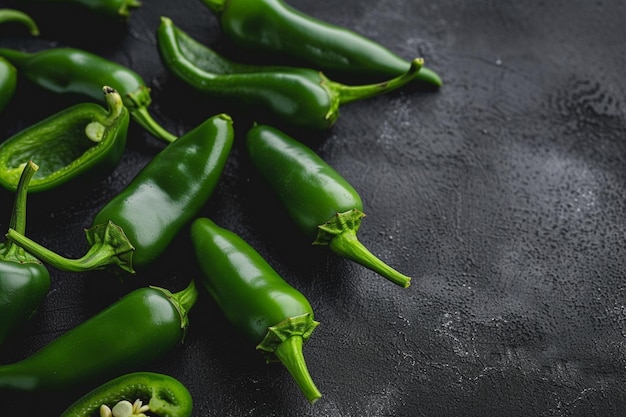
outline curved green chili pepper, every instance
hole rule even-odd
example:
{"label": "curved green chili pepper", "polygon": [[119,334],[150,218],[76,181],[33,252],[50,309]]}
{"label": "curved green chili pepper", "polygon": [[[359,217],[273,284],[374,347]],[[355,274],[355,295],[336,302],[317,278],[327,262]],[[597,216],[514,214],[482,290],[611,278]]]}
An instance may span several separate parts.
{"label": "curved green chili pepper", "polygon": [[[17,69],[8,60],[0,57],[0,112],[4,111],[8,104],[13,98],[17,85]],[[0,24],[8,22],[14,22],[22,24],[28,29],[31,35],[35,36],[39,36],[39,29],[35,21],[27,14],[18,10],[5,8],[0,10]]]}
{"label": "curved green chili pepper", "polygon": [[211,195],[220,178],[234,141],[234,134],[231,116],[220,114],[210,118],[163,149],[145,166],[125,188],[95,215],[91,228],[86,230],[86,236],[91,248],[81,259],[66,259],[11,229],[6,236],[43,261],[59,269],[69,271],[82,271],[99,268],[113,263],[132,274],[135,268],[144,267],[156,259],[167,247],[182,227],[192,220]]}
{"label": "curved green chili pepper", "polygon": [[24,391],[55,390],[63,390],[123,373],[147,363],[160,357],[183,341],[188,324],[188,313],[197,300],[198,293],[193,280],[186,288],[176,293],[157,287],[146,287],[137,289],[129,293],[96,315],[60,336],[33,354],[15,363],[0,366],[0,389]]}
{"label": "curved green chili pepper", "polygon": [[248,153],[251,161],[274,191],[292,219],[304,234],[314,240],[314,245],[328,245],[331,250],[378,273],[392,282],[405,288],[410,285],[410,278],[398,272],[380,260],[359,242],[357,233],[364,215],[362,201],[359,195],[347,181],[311,149],[275,128],[263,125],[256,125],[248,131],[246,141]]}
{"label": "curved green chili pepper", "polygon": [[118,92],[106,85],[102,89],[108,107],[108,111],[95,103],[83,103],[75,105],[52,115],[28,127],[9,138],[0,144],[0,185],[9,190],[15,190],[25,161],[30,159],[40,161],[43,167],[31,181],[30,192],[50,190],[78,177],[84,179],[87,172],[92,178],[109,172],[118,165],[125,150],[129,120],[129,115]]}
{"label": "curved green chili pepper", "polygon": [[27,0],[34,3],[49,3],[74,4],[91,12],[105,16],[122,20],[127,20],[129,17],[132,10],[141,6],[142,6],[142,2],[135,0]]}
{"label": "curved green chili pepper", "polygon": [[7,8],[0,8],[0,24],[8,22],[15,22],[24,25],[32,36],[38,36],[40,33],[38,26],[34,20],[27,14],[19,10]]}
{"label": "curved green chili pepper", "polygon": [[50,48],[31,53],[7,48],[0,48],[0,55],[12,63],[24,77],[40,87],[56,93],[77,93],[96,99],[100,99],[102,85],[108,85],[116,89],[120,94],[134,121],[143,127],[152,135],[169,143],[175,140],[176,136],[167,131],[153,119],[147,109],[151,102],[150,90],[140,75],[134,71],[118,63],[92,53],[74,48]]}
{"label": "curved green chili pepper", "polygon": [[272,267],[251,246],[235,233],[218,226],[210,219],[202,217],[193,221],[191,228],[191,237],[195,250],[197,260],[203,273],[202,283],[215,300],[226,316],[239,330],[257,344],[257,349],[264,352],[268,361],[279,359],[294,378],[303,393],[310,402],[314,402],[322,396],[314,383],[307,369],[302,352],[302,345],[310,336],[318,324],[313,318],[313,311],[309,302],[304,295],[284,281]]}
{"label": "curved green chili pepper", "polygon": [[150,372],[134,372],[117,377],[103,384],[86,394],[71,405],[60,417],[90,417],[98,414],[103,417],[141,416],[146,411],[160,417],[190,417],[192,412],[193,400],[187,388],[178,380],[165,374]]}
{"label": "curved green chili pepper", "polygon": [[[38,310],[50,287],[50,275],[45,266],[38,260],[18,246],[9,241],[0,244],[0,317],[0,343],[4,342],[8,336],[12,334]],[[39,167],[30,160],[23,169],[17,189],[14,206],[10,223],[10,227],[21,233],[25,233],[26,215],[26,199],[29,182]]]}
{"label": "curved green chili pepper", "polygon": [[[158,44],[165,66],[174,74],[195,89],[213,97],[231,99],[261,112],[268,112],[271,117],[294,126],[313,129],[326,129],[334,124],[339,114],[339,107],[344,104],[386,93],[404,85],[417,76],[423,64],[423,60],[415,59],[409,69],[403,74],[393,79],[381,83],[357,86],[349,86],[332,81],[318,71],[305,68],[285,67],[257,67],[253,70],[240,70],[243,66],[232,65],[227,60],[199,44],[174,26],[170,18],[162,17],[158,30]],[[220,62],[218,68],[240,71],[223,73],[213,72],[205,63],[210,59]]]}
{"label": "curved green chili pepper", "polygon": [[[294,9],[281,0],[200,0],[217,15],[222,30],[235,44],[252,50],[263,51],[295,58],[304,63],[329,74],[340,74],[350,77],[358,76],[378,81],[398,76],[408,71],[411,64],[380,44],[353,31],[321,21]],[[427,68],[423,68],[415,78],[429,86],[440,87],[442,82],[438,74]]]}

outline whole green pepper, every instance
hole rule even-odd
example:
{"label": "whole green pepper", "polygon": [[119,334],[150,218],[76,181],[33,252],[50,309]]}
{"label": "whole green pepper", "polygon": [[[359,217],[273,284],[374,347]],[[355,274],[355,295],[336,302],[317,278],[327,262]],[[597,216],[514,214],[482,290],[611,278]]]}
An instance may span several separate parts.
{"label": "whole green pepper", "polygon": [[190,417],[192,412],[193,400],[188,390],[179,380],[165,374],[150,372],[133,372],[115,378],[99,386],[83,396],[66,409],[60,417],[90,417],[98,414],[103,417],[140,416],[145,412],[149,412],[161,417]]}
{"label": "whole green pepper", "polygon": [[[9,241],[0,244],[0,318],[0,344],[2,343],[33,315],[36,313],[48,292],[50,285],[50,275],[45,266],[38,260],[18,246]],[[26,202],[28,183],[39,167],[30,160],[23,169],[17,189],[14,206],[9,226],[21,233],[25,233],[26,217]]]}
{"label": "whole green pepper", "polygon": [[31,355],[17,362],[0,366],[0,390],[32,391],[49,390],[63,390],[77,387],[83,384],[107,379],[143,365],[162,356],[183,340],[188,324],[188,312],[195,304],[198,293],[193,280],[186,288],[176,293],[157,287],[145,287],[134,290],[100,312],[57,338]]}
{"label": "whole green pepper", "polygon": [[145,267],[157,258],[167,247],[182,227],[192,220],[211,195],[220,178],[234,141],[233,121],[229,115],[219,114],[208,119],[160,151],[134,178],[126,187],[97,213],[90,228],[86,230],[86,236],[91,247],[81,259],[67,259],[43,247],[22,234],[10,229],[6,236],[43,261],[59,269],[69,271],[82,271],[100,268],[112,264],[132,273],[135,268]]}
{"label": "whole green pepper", "polygon": [[[7,60],[0,57],[0,112],[4,111],[8,104],[13,99],[17,85],[17,69]],[[0,24],[8,22],[14,22],[22,24],[28,29],[31,35],[35,36],[39,36],[39,29],[35,21],[27,14],[21,11],[14,9],[4,8],[0,10]]]}
{"label": "whole green pepper", "polygon": [[34,3],[49,3],[72,4],[94,13],[116,19],[123,20],[127,20],[130,16],[132,10],[141,6],[141,2],[137,0],[27,0]]}
{"label": "whole green pepper", "polygon": [[410,285],[410,278],[392,268],[379,259],[360,243],[357,237],[357,232],[364,216],[362,200],[354,188],[335,170],[311,149],[277,129],[266,125],[255,125],[247,133],[246,142],[248,154],[252,163],[275,192],[278,198],[299,229],[312,240],[314,245],[328,245],[331,250],[341,256],[356,262],[378,273],[392,282],[405,288]]}
{"label": "whole green pepper", "polygon": [[[179,78],[195,89],[212,97],[229,99],[259,112],[269,113],[269,117],[299,128],[324,129],[331,127],[339,115],[339,107],[344,104],[382,94],[403,86],[418,75],[423,63],[422,59],[415,59],[405,73],[393,79],[381,83],[355,86],[349,86],[332,81],[318,71],[305,68],[267,66],[250,69],[243,69],[244,65],[235,65],[192,39],[174,25],[169,17],[161,17],[161,23],[157,31],[160,54],[166,67]],[[216,63],[214,68],[209,68],[207,63],[210,59]]]}
{"label": "whole green pepper", "polygon": [[20,131],[0,144],[0,185],[11,191],[15,190],[25,161],[38,160],[43,167],[31,181],[30,192],[37,192],[50,190],[77,178],[84,179],[86,174],[93,178],[106,174],[118,165],[125,150],[129,120],[129,114],[116,90],[105,85],[101,90],[108,106],[108,110],[94,103],[83,103],[72,106],[48,117]]}
{"label": "whole green pepper", "polygon": [[74,48],[51,48],[30,53],[7,48],[0,48],[0,55],[12,63],[18,70],[19,74],[40,87],[56,93],[72,93],[81,94],[96,99],[100,99],[102,85],[107,85],[116,89],[120,94],[133,119],[155,137],[163,140],[169,143],[175,140],[176,136],[166,130],[154,120],[148,111],[148,107],[151,102],[150,89],[140,75],[131,69],[93,53]]}
{"label": "whole green pepper", "polygon": [[[221,28],[228,38],[236,44],[249,50],[262,51],[294,58],[305,64],[331,75],[342,75],[348,78],[361,77],[374,81],[379,81],[398,76],[408,71],[411,64],[380,44],[353,31],[314,18],[290,7],[282,0],[200,0],[218,17]],[[438,74],[427,68],[423,68],[415,79],[426,85],[433,87],[441,87],[442,81]]]}
{"label": "whole green pepper", "polygon": [[263,259],[259,253],[240,237],[234,233],[217,225],[208,218],[201,217],[193,221],[191,228],[191,237],[199,265],[202,271],[202,284],[215,300],[228,319],[235,325],[237,329],[257,344],[257,349],[265,352],[268,361],[279,359],[294,378],[299,387],[309,401],[313,402],[322,397],[307,369],[302,352],[303,342],[307,341],[318,324],[313,318],[313,311],[309,302],[304,295],[284,281],[272,267]]}

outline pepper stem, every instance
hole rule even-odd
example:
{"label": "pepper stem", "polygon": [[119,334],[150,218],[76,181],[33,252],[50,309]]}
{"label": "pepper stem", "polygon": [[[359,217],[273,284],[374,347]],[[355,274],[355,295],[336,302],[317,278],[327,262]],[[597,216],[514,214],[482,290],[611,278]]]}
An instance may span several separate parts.
{"label": "pepper stem", "polygon": [[30,181],[39,168],[40,167],[31,160],[30,159],[24,167],[18,183],[14,205],[9,227],[16,230],[21,234],[25,234],[26,216],[26,206],[28,185]]}
{"label": "pepper stem", "polygon": [[28,238],[11,227],[5,236],[34,256],[58,269],[71,272],[79,272],[103,268],[108,265],[115,264],[127,272],[134,273],[132,266],[132,255],[135,249],[126,236],[122,228],[110,221],[100,227],[93,227],[85,232],[91,233],[92,246],[83,257],[76,259],[65,258]]}
{"label": "pepper stem", "polygon": [[153,118],[148,111],[146,107],[138,107],[129,109],[132,119],[145,129],[152,135],[159,139],[165,140],[166,142],[171,143],[175,141],[177,137],[165,129],[157,122]]}
{"label": "pepper stem", "polygon": [[289,337],[279,344],[274,352],[276,356],[287,369],[294,379],[301,390],[304,394],[308,401],[312,404],[318,400],[322,395],[316,386],[308,370],[302,353],[303,339],[299,334]]}
{"label": "pepper stem", "polygon": [[[10,228],[20,231],[21,235],[25,233],[26,223],[27,192],[30,181],[39,168],[33,161],[29,160],[24,166],[17,187],[13,209],[9,225]],[[0,244],[0,260],[14,260],[21,263],[41,263],[40,261],[10,240]]]}
{"label": "pepper stem", "polygon": [[150,287],[163,292],[168,297],[179,313],[181,320],[181,327],[185,332],[189,324],[188,313],[195,304],[198,298],[198,291],[194,281],[192,280],[186,288],[178,292],[174,293],[164,288],[155,286]]}
{"label": "pepper stem", "polygon": [[361,85],[347,85],[328,80],[325,81],[331,91],[335,91],[339,106],[355,101],[383,94],[399,88],[405,85],[416,78],[423,66],[424,62],[423,58],[415,58],[406,72],[392,79],[378,83]]}
{"label": "pepper stem", "polygon": [[316,245],[329,245],[330,249],[337,254],[343,257],[351,260],[379,274],[390,281],[404,288],[409,287],[411,278],[397,271],[372,254],[357,238],[357,232],[360,226],[361,219],[366,215],[357,209],[354,209],[343,213],[339,213],[326,223],[319,226],[319,231],[317,239],[312,243]]}

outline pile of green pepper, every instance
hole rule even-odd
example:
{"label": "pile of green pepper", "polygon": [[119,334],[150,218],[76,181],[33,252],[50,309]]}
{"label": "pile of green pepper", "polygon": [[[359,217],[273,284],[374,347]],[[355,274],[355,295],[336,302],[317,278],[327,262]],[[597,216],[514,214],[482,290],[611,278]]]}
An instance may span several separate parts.
{"label": "pile of green pepper", "polygon": [[[69,406],[62,416],[132,417],[153,413],[164,416],[190,417],[194,400],[185,386],[171,376],[148,372],[130,372],[162,356],[182,341],[189,327],[188,314],[198,299],[196,280],[222,310],[226,318],[272,361],[281,361],[309,402],[314,403],[322,396],[304,362],[303,345],[319,324],[305,295],[281,277],[256,250],[233,231],[223,228],[205,216],[207,203],[219,183],[235,142],[235,130],[240,128],[229,112],[210,115],[183,135],[173,135],[153,119],[147,109],[151,102],[150,88],[136,71],[88,51],[63,46],[27,52],[0,46],[0,113],[10,104],[20,77],[43,89],[100,99],[103,92],[108,110],[94,103],[75,104],[0,141],[0,184],[16,197],[5,243],[0,244],[0,343],[17,332],[24,322],[37,312],[51,285],[48,267],[74,273],[107,268],[139,275],[166,252],[179,234],[190,240],[200,275],[188,278],[185,289],[174,293],[157,285],[137,289],[17,363],[0,365],[0,391],[36,392],[61,390],[96,382],[103,384]],[[315,130],[330,129],[337,121],[340,105],[384,94],[412,83],[438,88],[442,79],[419,58],[407,61],[360,34],[308,17],[279,0],[200,0],[218,17],[221,28],[237,47],[293,58],[294,66],[243,63],[230,60],[185,33],[164,15],[156,29],[157,49],[165,68],[192,88],[218,100],[226,99],[257,119],[255,124],[241,130],[249,160],[285,208],[285,213],[314,245],[326,245],[335,253],[371,269],[400,287],[409,288],[411,278],[392,268],[370,252],[356,237],[363,218],[363,203],[355,188],[313,150],[279,128],[283,126]],[[166,143],[126,186],[97,212],[85,233],[89,251],[78,259],[67,258],[31,239],[25,225],[26,191],[53,191],[66,183],[99,179],[115,170],[125,152],[129,120],[134,120],[154,137]],[[142,5],[138,0],[75,0],[71,2],[103,16],[128,19],[131,10]],[[32,35],[38,35],[37,24],[25,13],[11,9],[0,9],[0,21],[24,23]],[[367,80],[365,85],[351,85],[329,79],[326,75]],[[264,124],[267,113],[278,126]]]}

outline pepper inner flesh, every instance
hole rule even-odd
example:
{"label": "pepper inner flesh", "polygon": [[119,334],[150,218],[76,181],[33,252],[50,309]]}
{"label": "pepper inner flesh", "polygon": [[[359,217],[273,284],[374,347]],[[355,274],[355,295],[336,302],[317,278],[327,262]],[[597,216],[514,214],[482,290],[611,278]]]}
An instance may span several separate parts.
{"label": "pepper inner flesh", "polygon": [[75,123],[70,126],[65,125],[57,129],[50,129],[45,132],[41,132],[36,136],[26,139],[21,142],[19,147],[16,147],[8,161],[8,169],[21,171],[21,167],[26,161],[31,160],[37,161],[40,167],[37,176],[40,178],[45,177],[66,167],[90,149],[98,144],[89,139],[85,133],[85,127],[94,120],[85,117],[83,123],[79,122]]}

